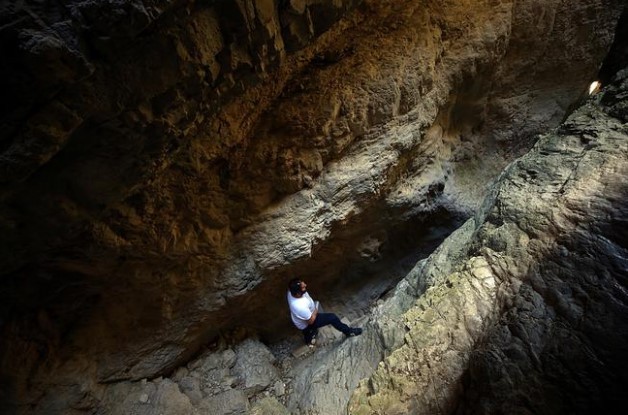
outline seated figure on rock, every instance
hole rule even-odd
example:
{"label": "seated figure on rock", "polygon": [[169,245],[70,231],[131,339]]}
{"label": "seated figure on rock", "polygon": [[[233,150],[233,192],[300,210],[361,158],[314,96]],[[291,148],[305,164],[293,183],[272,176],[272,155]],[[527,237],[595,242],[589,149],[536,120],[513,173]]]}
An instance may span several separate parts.
{"label": "seated figure on rock", "polygon": [[291,314],[291,318],[295,326],[302,331],[304,338],[306,344],[311,346],[315,345],[318,328],[331,325],[337,330],[350,337],[362,334],[362,328],[353,328],[343,323],[337,315],[333,313],[319,313],[319,303],[314,301],[307,292],[307,286],[305,282],[296,278],[289,282],[288,287],[287,298]]}

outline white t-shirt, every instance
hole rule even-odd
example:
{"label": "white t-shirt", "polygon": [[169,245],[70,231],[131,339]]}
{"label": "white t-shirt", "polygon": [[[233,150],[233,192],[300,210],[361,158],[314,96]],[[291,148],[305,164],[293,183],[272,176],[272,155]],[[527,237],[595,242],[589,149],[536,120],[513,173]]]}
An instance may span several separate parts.
{"label": "white t-shirt", "polygon": [[307,320],[309,320],[316,307],[314,302],[307,292],[302,295],[304,296],[297,298],[292,296],[292,295],[288,290],[287,294],[287,298],[291,314],[291,318],[296,327],[301,330],[305,329],[308,325]]}

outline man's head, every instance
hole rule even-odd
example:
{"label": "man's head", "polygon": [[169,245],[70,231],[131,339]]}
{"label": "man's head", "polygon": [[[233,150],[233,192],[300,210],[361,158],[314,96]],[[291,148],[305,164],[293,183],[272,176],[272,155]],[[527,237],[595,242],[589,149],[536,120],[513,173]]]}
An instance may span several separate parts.
{"label": "man's head", "polygon": [[289,282],[288,287],[290,292],[293,297],[301,297],[306,291],[306,289],[307,285],[301,280],[296,278],[294,279],[293,279]]}

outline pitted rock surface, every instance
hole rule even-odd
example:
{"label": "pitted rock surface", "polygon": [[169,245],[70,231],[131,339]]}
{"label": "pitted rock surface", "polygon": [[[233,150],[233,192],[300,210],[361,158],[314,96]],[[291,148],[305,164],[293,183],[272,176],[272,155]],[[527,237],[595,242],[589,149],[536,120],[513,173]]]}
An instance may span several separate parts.
{"label": "pitted rock surface", "polygon": [[628,171],[628,133],[625,122],[625,93],[628,89],[628,72],[623,72],[605,91],[569,117],[563,125],[541,138],[532,151],[511,164],[498,179],[478,215],[470,221],[476,229],[467,243],[467,257],[458,257],[449,269],[430,268],[432,287],[404,314],[408,331],[402,346],[393,352],[355,392],[349,408],[351,413],[524,413],[547,414],[609,411],[624,401],[623,389],[627,383],[624,339],[628,330],[626,284],[628,261],[625,224],[628,219],[625,176]]}
{"label": "pitted rock surface", "polygon": [[[417,267],[396,287],[416,262],[430,254],[447,235],[479,211],[493,180],[507,164],[532,146],[538,134],[556,126],[581,98],[611,44],[624,2],[613,0],[436,1],[396,0],[287,1],[267,0],[207,1],[178,0],[91,1],[11,2],[0,5],[0,88],[0,371],[0,411],[58,413],[102,408],[127,398],[110,399],[109,390],[129,386],[135,395],[128,405],[170,401],[183,412],[213,398],[212,408],[236,411],[275,404],[261,399],[265,392],[292,411],[340,411],[360,377],[368,376],[378,362],[401,343],[405,332],[399,315],[444,272],[462,272],[439,255]],[[322,362],[347,369],[340,375],[304,368],[316,382],[295,376],[282,395],[271,365],[285,373],[284,359],[266,366],[259,382],[246,389],[247,372],[233,373],[236,344],[247,337],[273,345],[293,335],[285,304],[285,283],[295,275],[310,281],[322,302],[352,322],[369,322],[376,330],[337,346],[352,357],[319,356]],[[548,157],[543,171],[531,165],[521,169],[532,182],[543,179],[552,165],[560,182],[571,169]],[[188,367],[202,350],[224,338],[231,339],[220,357],[204,366]],[[608,113],[625,121],[622,91],[606,95]],[[499,252],[520,241],[493,232],[491,249]],[[540,217],[530,217],[516,223],[534,241]],[[527,213],[544,215],[548,200],[531,198]],[[457,241],[440,248],[464,259],[466,242]],[[563,225],[585,222],[586,217],[557,217],[545,218]],[[308,391],[296,402],[291,384]],[[580,306],[568,301],[565,307],[576,315]],[[595,177],[582,190],[592,194]],[[476,333],[479,322],[469,320],[469,328]],[[333,338],[322,350],[337,344]]]}

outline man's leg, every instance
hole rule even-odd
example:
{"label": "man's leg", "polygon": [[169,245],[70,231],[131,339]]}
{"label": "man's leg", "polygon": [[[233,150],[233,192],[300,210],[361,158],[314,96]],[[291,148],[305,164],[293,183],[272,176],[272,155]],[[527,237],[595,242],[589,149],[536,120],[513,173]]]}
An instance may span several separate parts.
{"label": "man's leg", "polygon": [[312,324],[302,330],[302,332],[304,336],[304,340],[307,345],[309,345],[313,344],[312,341],[317,334],[319,329]]}
{"label": "man's leg", "polygon": [[317,328],[329,325],[331,324],[335,329],[343,333],[348,336],[352,334],[352,329],[341,321],[338,316],[333,313],[319,313],[314,321],[308,328],[312,327]]}

